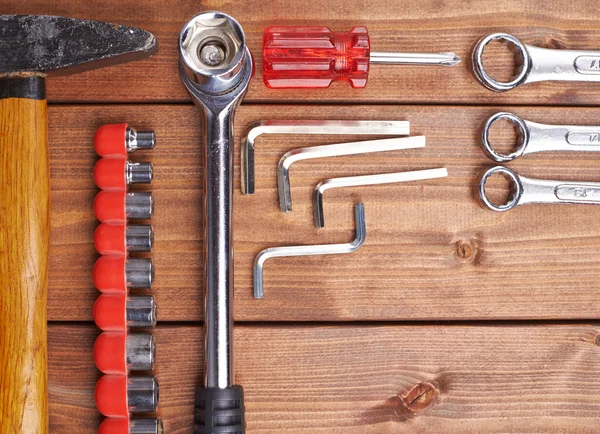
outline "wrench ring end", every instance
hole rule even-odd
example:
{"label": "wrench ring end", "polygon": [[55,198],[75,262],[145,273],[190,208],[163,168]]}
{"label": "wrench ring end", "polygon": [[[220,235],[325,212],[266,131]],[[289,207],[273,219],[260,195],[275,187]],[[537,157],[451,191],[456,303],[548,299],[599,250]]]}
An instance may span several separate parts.
{"label": "wrench ring end", "polygon": [[[473,71],[480,82],[487,88],[493,91],[501,92],[510,90],[525,82],[531,66],[531,58],[526,47],[520,40],[513,36],[505,33],[495,33],[484,37],[478,41],[473,51],[472,60]],[[512,80],[508,82],[500,82],[494,79],[485,71],[482,58],[485,47],[491,42],[496,40],[509,42],[513,44],[517,51],[521,59],[522,63],[521,69],[518,75]]]}
{"label": "wrench ring end", "polygon": [[[483,127],[481,145],[483,150],[489,158],[499,163],[503,163],[511,161],[524,154],[524,153],[530,139],[529,130],[523,119],[518,116],[508,112],[500,112],[491,116],[485,123]],[[516,150],[508,154],[503,154],[494,150],[489,138],[489,132],[493,124],[500,119],[505,119],[510,121],[514,126],[518,127],[519,135],[517,142]]]}
{"label": "wrench ring end", "polygon": [[[523,192],[523,186],[517,174],[506,167],[502,166],[495,166],[486,170],[481,177],[479,184],[479,196],[483,203],[490,209],[494,211],[501,212],[507,211],[517,206],[520,198]],[[516,188],[510,200],[506,204],[498,205],[489,200],[485,192],[485,188],[488,178],[497,173],[505,174],[510,183]]]}

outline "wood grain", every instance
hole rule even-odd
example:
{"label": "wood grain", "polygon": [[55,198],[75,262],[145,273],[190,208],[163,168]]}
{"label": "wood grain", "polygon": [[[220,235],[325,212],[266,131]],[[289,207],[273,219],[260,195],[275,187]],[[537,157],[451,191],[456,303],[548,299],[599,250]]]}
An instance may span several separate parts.
{"label": "wood grain", "polygon": [[0,98],[0,375],[0,433],[37,433],[44,434],[48,432],[47,373],[47,317],[48,259],[50,228],[49,193],[49,169],[46,101],[20,98]]}
{"label": "wood grain", "polygon": [[[353,140],[357,137],[298,136],[263,136],[256,144],[256,195],[243,197],[239,191],[239,152],[236,148],[234,210],[236,316],[238,320],[271,321],[555,319],[599,318],[600,223],[597,207],[586,205],[527,205],[500,215],[483,208],[475,196],[476,176],[493,163],[485,157],[478,144],[478,130],[485,119],[498,110],[510,110],[528,120],[540,122],[594,125],[600,117],[599,108],[372,106],[241,106],[236,122],[236,138],[253,121],[272,118],[389,119],[410,120],[412,135],[426,134],[428,142],[425,149],[325,159],[299,163],[290,170],[294,212],[279,213],[276,189],[276,164],[283,153],[297,147]],[[91,241],[96,224],[91,207],[96,191],[91,174],[96,157],[91,143],[95,129],[103,123],[130,121],[135,127],[157,129],[157,149],[131,157],[139,161],[151,158],[155,167],[155,248],[152,255],[156,265],[156,283],[153,291],[157,298],[159,321],[200,320],[201,316],[202,223],[199,112],[192,106],[110,106],[50,107],[50,123],[61,127],[50,129],[53,210],[52,222],[49,313],[51,320],[91,320],[91,306],[98,294],[91,283],[91,269],[97,256]],[[345,242],[353,240],[353,202],[364,201],[368,234],[364,247],[352,255],[272,259],[265,265],[265,300],[252,299],[252,265],[255,255],[267,246]],[[314,230],[312,215],[312,189],[323,178],[432,168],[448,167],[448,179],[331,191],[325,197],[326,229]],[[525,156],[509,165],[524,176],[600,182],[600,154],[560,153]]]}
{"label": "wood grain", "polygon": [[[357,434],[439,433],[450,434],[501,433],[596,433],[600,419],[600,381],[596,374],[599,368],[598,325],[579,325],[503,326],[237,326],[236,331],[236,381],[244,385],[248,433],[334,433]],[[87,434],[95,432],[101,415],[94,409],[93,391],[98,375],[93,366],[92,344],[97,332],[93,326],[50,326],[50,363],[51,433]],[[201,328],[185,326],[159,326],[155,331],[157,346],[157,368],[161,400],[159,407],[168,434],[186,434],[192,431],[194,386],[199,383],[202,360]]]}
{"label": "wood grain", "polygon": [[[544,0],[512,0],[453,2],[436,0],[412,1],[358,0],[347,2],[325,2],[321,0],[289,1],[206,1],[201,4],[192,0],[147,0],[141,4],[134,0],[92,0],[81,2],[70,0],[55,1],[33,0],[24,1],[0,0],[0,11],[9,14],[40,14],[63,15],[114,22],[141,27],[154,33],[160,42],[159,52],[150,60],[49,80],[49,96],[52,101],[87,102],[144,101],[149,102],[189,100],[179,79],[177,67],[177,37],[185,21],[203,10],[220,10],[234,16],[242,24],[255,59],[257,73],[250,86],[246,102],[285,101],[307,102],[315,100],[346,103],[367,102],[422,103],[595,105],[600,95],[600,84],[570,83],[544,83],[525,86],[503,94],[496,94],[483,88],[473,76],[469,60],[472,47],[481,36],[500,31],[513,34],[529,44],[553,48],[600,50],[600,9],[597,2],[585,0],[555,0],[550,4]],[[370,31],[373,51],[433,52],[453,51],[463,59],[463,63],[455,68],[436,68],[374,65],[367,88],[353,91],[347,84],[338,83],[328,90],[269,90],[263,85],[261,72],[262,32],[268,25],[326,25],[337,31],[346,31],[355,25],[365,25]]]}

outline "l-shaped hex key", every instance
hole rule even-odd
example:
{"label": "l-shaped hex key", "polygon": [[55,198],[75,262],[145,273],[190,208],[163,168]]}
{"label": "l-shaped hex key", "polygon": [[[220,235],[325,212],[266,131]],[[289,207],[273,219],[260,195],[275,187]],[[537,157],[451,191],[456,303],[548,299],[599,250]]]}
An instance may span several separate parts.
{"label": "l-shaped hex key", "polygon": [[323,196],[325,191],[334,188],[375,185],[402,182],[440,178],[448,176],[447,168],[437,168],[425,170],[360,176],[335,178],[327,179],[319,183],[316,187],[313,196],[314,216],[315,228],[324,228]]}
{"label": "l-shaped hex key", "polygon": [[395,138],[345,143],[300,148],[287,152],[280,160],[277,171],[279,200],[281,212],[292,212],[291,190],[290,186],[289,169],[294,162],[303,160],[328,157],[369,153],[397,150],[419,148],[425,147],[426,140],[424,135],[411,137]]}
{"label": "l-shaped hex key", "polygon": [[262,134],[282,134],[293,135],[300,134],[323,135],[375,135],[408,136],[410,132],[409,121],[385,121],[381,120],[365,121],[341,120],[265,120],[251,124],[241,142],[241,194],[255,194],[255,141]]}
{"label": "l-shaped hex key", "polygon": [[254,298],[259,299],[264,297],[263,284],[263,270],[265,261],[270,258],[277,257],[307,256],[312,255],[322,255],[350,253],[356,251],[364,244],[366,237],[366,226],[363,202],[355,204],[355,219],[356,233],[355,240],[349,243],[339,244],[313,245],[293,246],[289,246],[268,248],[262,251],[256,256],[254,264]]}

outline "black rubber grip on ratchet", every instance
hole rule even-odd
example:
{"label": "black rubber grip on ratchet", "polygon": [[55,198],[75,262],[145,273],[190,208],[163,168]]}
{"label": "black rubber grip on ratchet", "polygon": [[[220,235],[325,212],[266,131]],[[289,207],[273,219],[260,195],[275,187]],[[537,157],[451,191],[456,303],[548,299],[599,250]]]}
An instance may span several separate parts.
{"label": "black rubber grip on ratchet", "polygon": [[205,247],[204,268],[204,385],[196,390],[195,434],[240,433],[245,433],[243,389],[234,383],[232,330],[233,326],[233,258],[231,229],[233,172],[233,119],[235,110],[245,95],[253,70],[252,57],[247,47],[244,33],[238,22],[228,15],[218,12],[204,12],[193,17],[182,29],[179,41],[181,79],[195,103],[202,111],[203,150],[205,163],[204,178],[204,217],[205,221],[204,238]]}

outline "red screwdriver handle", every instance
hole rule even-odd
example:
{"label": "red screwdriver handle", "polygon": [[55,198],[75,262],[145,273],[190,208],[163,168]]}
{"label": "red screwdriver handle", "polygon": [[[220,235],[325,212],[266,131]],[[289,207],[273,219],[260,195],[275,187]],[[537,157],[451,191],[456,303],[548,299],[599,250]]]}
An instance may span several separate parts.
{"label": "red screwdriver handle", "polygon": [[348,33],[340,33],[332,32],[328,27],[287,27],[277,26],[268,28],[264,31],[263,46],[263,76],[265,84],[270,88],[324,88],[329,86],[333,81],[340,80],[348,81],[353,88],[362,88],[366,86],[369,69],[370,44],[367,28],[358,26],[352,28]]}

